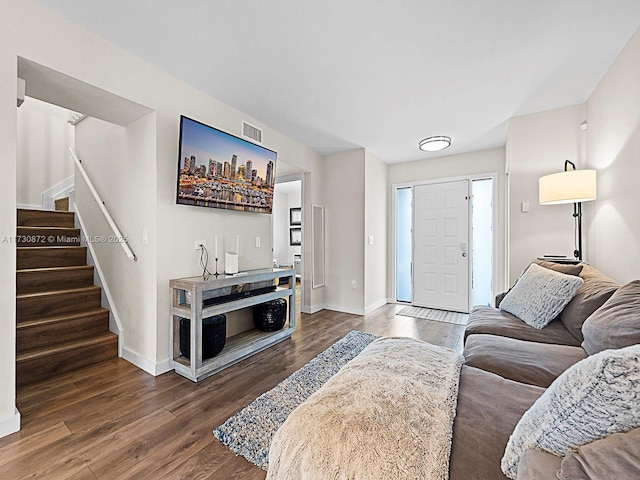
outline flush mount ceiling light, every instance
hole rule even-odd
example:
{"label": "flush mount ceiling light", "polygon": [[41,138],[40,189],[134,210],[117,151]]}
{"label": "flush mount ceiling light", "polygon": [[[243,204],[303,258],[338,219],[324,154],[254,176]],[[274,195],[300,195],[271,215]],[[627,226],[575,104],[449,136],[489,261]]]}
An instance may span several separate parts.
{"label": "flush mount ceiling light", "polygon": [[433,152],[439,151],[444,149],[450,146],[451,142],[451,138],[447,136],[433,136],[424,139],[419,142],[419,148],[424,151]]}

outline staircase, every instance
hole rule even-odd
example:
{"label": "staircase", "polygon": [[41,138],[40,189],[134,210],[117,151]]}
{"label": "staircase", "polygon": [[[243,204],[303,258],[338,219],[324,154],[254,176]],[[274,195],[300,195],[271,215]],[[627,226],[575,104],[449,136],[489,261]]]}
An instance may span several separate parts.
{"label": "staircase", "polygon": [[109,311],[101,307],[101,288],[93,284],[93,266],[87,265],[87,248],[80,246],[80,231],[74,227],[74,216],[73,212],[29,210],[19,209],[17,213],[16,333],[17,343],[16,373],[18,386],[23,386],[115,357],[118,353],[118,337],[109,331]]}

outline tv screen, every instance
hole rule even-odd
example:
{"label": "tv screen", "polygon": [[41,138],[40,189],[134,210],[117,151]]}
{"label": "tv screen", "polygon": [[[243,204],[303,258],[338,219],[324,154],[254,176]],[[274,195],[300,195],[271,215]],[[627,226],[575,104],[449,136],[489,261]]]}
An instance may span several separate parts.
{"label": "tv screen", "polygon": [[275,180],[276,152],[181,115],[180,126],[180,139],[178,171],[177,203],[182,204],[249,212],[272,213],[273,192]]}

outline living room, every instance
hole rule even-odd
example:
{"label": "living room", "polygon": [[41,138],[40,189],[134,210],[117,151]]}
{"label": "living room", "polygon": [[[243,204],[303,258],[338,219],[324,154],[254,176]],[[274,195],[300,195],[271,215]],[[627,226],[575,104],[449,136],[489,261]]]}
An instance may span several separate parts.
{"label": "living room", "polygon": [[[129,233],[139,260],[135,265],[120,258],[114,260],[126,272],[117,288],[121,309],[128,312],[123,356],[153,376],[169,371],[170,279],[198,274],[198,261],[193,249],[193,239],[204,238],[212,245],[216,235],[241,236],[245,269],[271,265],[269,218],[250,221],[240,215],[175,207],[175,170],[179,115],[183,114],[234,133],[244,119],[263,128],[269,147],[277,151],[282,172],[304,176],[304,228],[311,231],[311,205],[318,204],[335,213],[327,218],[327,272],[325,288],[313,289],[309,280],[303,307],[310,313],[324,308],[355,314],[368,313],[393,298],[393,262],[391,252],[391,186],[418,179],[450,178],[495,172],[497,176],[497,248],[495,294],[507,289],[535,255],[573,252],[571,206],[538,206],[538,177],[561,171],[565,158],[576,162],[579,169],[592,168],[598,170],[598,200],[585,205],[585,259],[622,284],[638,277],[640,232],[635,206],[640,199],[638,188],[640,140],[638,102],[640,94],[640,36],[635,25],[592,87],[591,93],[578,101],[559,100],[560,107],[502,119],[507,141],[494,147],[419,160],[387,164],[369,148],[351,144],[344,152],[324,155],[182,81],[34,1],[16,2],[3,1],[2,38],[2,107],[0,136],[5,159],[0,222],[4,237],[16,234],[16,142],[15,85],[21,62],[49,68],[143,107],[137,120],[115,130],[119,139],[148,134],[148,140],[135,146],[137,176],[128,178],[129,185],[110,185],[108,203],[118,203],[118,197],[137,183],[136,202],[118,207],[132,212],[122,217],[122,230]],[[0,433],[7,434],[19,428],[20,417],[16,410],[15,368],[15,245],[1,245],[3,318],[0,381]],[[365,168],[363,175],[343,177],[343,171],[332,167],[346,161],[354,171]],[[348,183],[355,193],[347,199],[334,193]],[[107,136],[95,148],[104,153],[111,137]],[[114,168],[124,171],[125,159],[114,159]],[[253,237],[263,237],[263,248],[253,247]],[[310,245],[305,245],[304,262],[311,262]],[[144,228],[149,234],[149,244],[144,244],[141,233]],[[364,245],[367,236],[374,236],[374,245]],[[311,274],[310,263],[305,263],[305,274]],[[571,92],[570,79],[565,91]]]}

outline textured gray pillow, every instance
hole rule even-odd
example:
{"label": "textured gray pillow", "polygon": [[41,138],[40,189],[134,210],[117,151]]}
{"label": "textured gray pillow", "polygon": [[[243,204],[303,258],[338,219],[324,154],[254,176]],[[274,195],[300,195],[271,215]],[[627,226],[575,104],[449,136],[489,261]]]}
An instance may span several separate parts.
{"label": "textured gray pillow", "polygon": [[523,416],[516,426],[509,440],[501,464],[502,470],[509,479],[516,479],[518,464],[525,448],[537,448],[561,456],[575,448],[611,434],[628,430],[640,426],[640,344],[617,350],[606,350],[582,360],[561,374]]}
{"label": "textured gray pillow", "polygon": [[533,263],[529,267],[500,304],[501,309],[514,315],[529,325],[536,328],[543,328],[559,315],[562,310],[571,300],[584,281],[579,277],[561,273],[545,268]]}

